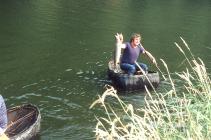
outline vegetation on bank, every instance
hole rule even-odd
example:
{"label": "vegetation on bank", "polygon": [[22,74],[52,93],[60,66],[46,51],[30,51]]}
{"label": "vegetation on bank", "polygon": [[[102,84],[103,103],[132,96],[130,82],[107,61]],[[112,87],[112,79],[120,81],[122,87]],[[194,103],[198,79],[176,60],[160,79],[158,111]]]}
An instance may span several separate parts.
{"label": "vegetation on bank", "polygon": [[[115,139],[122,140],[126,139],[128,140],[147,139],[151,140],[152,139],[176,139],[174,140],[181,139],[211,139],[211,82],[203,62],[200,58],[195,58],[192,54],[186,42],[181,38],[183,42],[182,46],[185,46],[185,50],[188,50],[191,56],[190,60],[186,55],[182,47],[175,43],[176,45],[184,56],[186,60],[189,65],[186,70],[180,73],[175,74],[184,82],[182,91],[177,89],[170,73],[168,70],[167,64],[162,60],[167,72],[166,80],[170,83],[171,87],[169,90],[164,93],[160,93],[155,91],[151,92],[146,88],[147,95],[145,97],[145,103],[139,108],[134,108],[132,104],[127,104],[122,101],[117,94],[115,89],[113,87],[107,88],[103,95],[98,98],[90,107],[91,108],[94,106],[99,105],[104,108],[107,116],[97,118],[98,124],[97,122],[95,131],[96,135],[96,139],[104,139],[108,140]],[[105,99],[111,96],[118,102],[121,107],[121,111],[113,108]]]}

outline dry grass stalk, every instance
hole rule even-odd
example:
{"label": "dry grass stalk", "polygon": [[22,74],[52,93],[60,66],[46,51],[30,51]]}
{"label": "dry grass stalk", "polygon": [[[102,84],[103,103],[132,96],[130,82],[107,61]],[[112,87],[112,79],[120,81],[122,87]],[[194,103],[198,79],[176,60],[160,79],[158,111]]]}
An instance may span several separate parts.
{"label": "dry grass stalk", "polygon": [[[145,98],[145,104],[140,108],[136,110],[133,108],[132,104],[126,104],[121,100],[117,94],[115,88],[109,87],[99,99],[94,102],[90,107],[91,108],[98,104],[102,105],[107,114],[107,118],[97,118],[98,123],[97,123],[95,131],[96,135],[96,139],[103,140],[111,140],[115,139],[122,140],[137,140],[144,139],[148,140],[173,139],[211,139],[211,86],[210,88],[211,83],[210,79],[207,73],[205,65],[201,59],[195,59],[189,60],[180,46],[176,42],[175,44],[183,54],[190,65],[191,69],[186,68],[186,70],[181,73],[176,73],[179,78],[184,82],[184,88],[182,92],[178,93],[179,91],[175,89],[175,85],[172,79],[166,63],[161,59],[162,62],[167,71],[168,76],[172,89],[171,89],[165,93],[151,93],[146,87],[147,94]],[[118,101],[121,106],[123,112],[118,112],[111,108],[111,106],[105,103],[107,96],[112,97]],[[185,41],[181,38],[187,49],[190,51],[190,49]],[[142,113],[138,114],[137,110]],[[189,72],[192,71],[193,73]]]}

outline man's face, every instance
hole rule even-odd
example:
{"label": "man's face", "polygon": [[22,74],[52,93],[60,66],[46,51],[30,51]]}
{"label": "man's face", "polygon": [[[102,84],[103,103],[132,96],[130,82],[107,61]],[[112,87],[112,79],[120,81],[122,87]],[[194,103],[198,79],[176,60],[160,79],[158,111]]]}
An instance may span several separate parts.
{"label": "man's face", "polygon": [[134,37],[133,44],[136,46],[140,44],[140,37],[136,37],[135,39]]}

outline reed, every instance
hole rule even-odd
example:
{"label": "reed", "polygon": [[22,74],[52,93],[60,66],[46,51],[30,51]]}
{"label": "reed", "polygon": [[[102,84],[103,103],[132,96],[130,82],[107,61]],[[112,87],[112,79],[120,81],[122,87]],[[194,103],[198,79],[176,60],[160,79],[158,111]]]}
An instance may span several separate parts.
{"label": "reed", "polygon": [[[187,139],[191,140],[200,139],[204,140],[211,139],[211,81],[206,70],[206,68],[202,60],[199,58],[195,59],[186,42],[181,38],[183,43],[181,47],[176,43],[175,43],[184,56],[189,66],[184,68],[186,69],[183,72],[175,74],[183,81],[183,90],[177,89],[169,71],[168,72],[168,67],[164,60],[161,60],[166,69],[168,76],[168,80],[171,85],[171,89],[164,93],[154,92],[152,93],[146,88],[147,95],[145,97],[145,103],[139,108],[134,109],[133,104],[127,104],[122,101],[117,94],[117,91],[113,87],[109,86],[106,90],[90,107],[91,108],[97,105],[101,105],[105,109],[107,116],[97,118],[97,122],[95,130],[96,139],[111,140],[115,139],[126,140],[135,140],[144,139],[148,140],[154,139],[158,140],[163,139],[182,139],[186,140]],[[110,96],[119,103],[121,107],[121,111],[112,108],[110,104],[106,102],[106,98]],[[186,49],[191,55],[189,59],[182,48]]]}

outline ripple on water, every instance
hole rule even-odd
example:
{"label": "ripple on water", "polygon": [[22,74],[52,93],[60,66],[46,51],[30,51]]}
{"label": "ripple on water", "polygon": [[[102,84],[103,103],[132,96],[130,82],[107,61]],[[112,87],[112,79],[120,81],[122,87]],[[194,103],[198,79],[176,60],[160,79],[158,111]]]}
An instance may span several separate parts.
{"label": "ripple on water", "polygon": [[80,75],[84,73],[82,70],[80,70],[75,74]]}
{"label": "ripple on water", "polygon": [[64,71],[68,72],[73,70],[72,69],[67,69]]}
{"label": "ripple on water", "polygon": [[41,97],[42,95],[41,94],[31,93],[25,93],[19,96],[14,97],[19,100],[32,98],[35,97]]}
{"label": "ripple on water", "polygon": [[39,84],[37,83],[31,83],[33,84],[29,84],[22,87],[23,88],[25,88]]}

